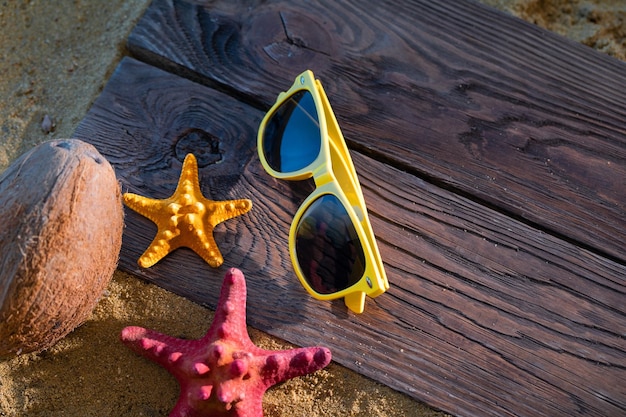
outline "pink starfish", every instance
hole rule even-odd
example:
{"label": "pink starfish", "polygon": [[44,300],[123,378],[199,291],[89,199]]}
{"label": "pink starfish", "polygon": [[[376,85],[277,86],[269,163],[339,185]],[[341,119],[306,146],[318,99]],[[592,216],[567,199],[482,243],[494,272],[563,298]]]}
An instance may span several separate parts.
{"label": "pink starfish", "polygon": [[291,378],[311,373],[330,364],[331,356],[329,349],[322,347],[310,347],[279,351],[269,351],[256,347],[249,337],[246,327],[246,287],[244,275],[240,270],[233,268],[226,273],[213,323],[204,337],[197,340],[183,340],[140,327],[127,327],[121,331],[121,341],[138,353],[161,365],[176,377],[180,385],[180,397],[169,417],[199,417],[204,416],[263,417],[262,400],[264,392],[271,386]]}

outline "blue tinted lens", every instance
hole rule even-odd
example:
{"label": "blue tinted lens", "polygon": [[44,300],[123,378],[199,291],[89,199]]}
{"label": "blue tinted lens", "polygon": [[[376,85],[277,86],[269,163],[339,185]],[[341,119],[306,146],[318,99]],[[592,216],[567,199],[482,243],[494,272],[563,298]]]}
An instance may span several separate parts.
{"label": "blue tinted lens", "polygon": [[294,172],[306,167],[314,161],[320,152],[321,144],[321,137],[318,116],[312,94],[304,90],[295,93],[287,99],[283,103],[271,116],[267,122],[263,134],[263,150],[265,158],[272,169],[282,173]]}
{"label": "blue tinted lens", "polygon": [[309,285],[317,292],[321,294],[331,294],[345,289],[357,283],[364,274],[365,266],[365,256],[361,243],[354,226],[345,208],[338,198],[333,195],[324,195],[316,200],[308,207],[297,225],[296,238],[296,256],[301,270]]}

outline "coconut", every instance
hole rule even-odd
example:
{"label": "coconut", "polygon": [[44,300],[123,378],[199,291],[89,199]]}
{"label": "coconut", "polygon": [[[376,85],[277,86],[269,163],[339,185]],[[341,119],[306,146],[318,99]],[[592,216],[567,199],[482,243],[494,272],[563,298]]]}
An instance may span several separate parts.
{"label": "coconut", "polygon": [[111,278],[119,257],[123,227],[123,210],[120,189],[112,167],[102,155],[91,145],[76,139],[48,141],[32,149],[13,162],[0,177],[0,356],[39,351],[51,346],[87,319]]}

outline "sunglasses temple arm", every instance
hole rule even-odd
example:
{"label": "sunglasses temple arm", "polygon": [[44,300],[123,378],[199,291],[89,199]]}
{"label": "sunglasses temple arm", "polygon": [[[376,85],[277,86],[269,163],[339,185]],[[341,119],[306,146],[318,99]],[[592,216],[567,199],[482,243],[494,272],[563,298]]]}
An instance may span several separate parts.
{"label": "sunglasses temple arm", "polygon": [[350,293],[345,296],[344,301],[347,307],[354,312],[358,314],[363,313],[365,304],[365,300],[366,296],[365,292],[359,291]]}
{"label": "sunglasses temple arm", "polygon": [[347,193],[357,198],[361,207],[365,208],[365,201],[360,186],[354,165],[350,156],[348,148],[333,111],[327,96],[319,80],[315,80],[321,101],[326,123],[327,133],[329,137],[329,149],[333,170],[337,179]]}

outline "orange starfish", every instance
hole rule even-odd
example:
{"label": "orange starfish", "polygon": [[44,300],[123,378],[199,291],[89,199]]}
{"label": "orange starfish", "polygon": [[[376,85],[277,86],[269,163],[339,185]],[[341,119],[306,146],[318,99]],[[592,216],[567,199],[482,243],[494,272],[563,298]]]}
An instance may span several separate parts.
{"label": "orange starfish", "polygon": [[217,201],[207,199],[203,196],[199,185],[197,161],[193,154],[189,154],[185,157],[180,177],[176,190],[172,196],[166,199],[154,199],[126,192],[123,196],[125,204],[130,208],[154,222],[158,228],[157,234],[148,248],[139,259],[138,263],[141,267],[148,268],[179,247],[187,247],[193,250],[211,266],[217,269],[223,262],[223,258],[213,236],[213,230],[216,225],[224,221],[248,212],[252,206],[252,202],[248,199]]}

